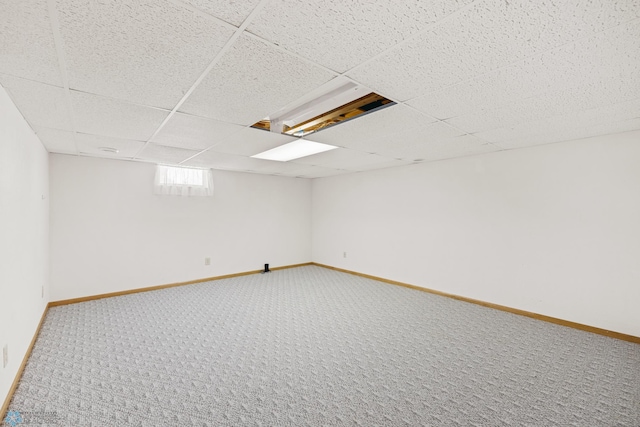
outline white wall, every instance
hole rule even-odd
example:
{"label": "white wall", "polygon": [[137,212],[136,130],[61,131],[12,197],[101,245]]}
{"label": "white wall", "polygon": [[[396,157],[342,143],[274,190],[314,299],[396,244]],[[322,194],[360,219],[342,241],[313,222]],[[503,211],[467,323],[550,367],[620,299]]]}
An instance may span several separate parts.
{"label": "white wall", "polygon": [[[51,178],[51,241],[52,255],[51,284],[53,301],[184,281],[259,269],[267,262],[271,267],[310,262],[310,180],[214,170],[215,195],[211,197],[192,197],[160,196],[152,194],[155,165],[151,164],[52,154],[50,158]],[[204,266],[204,257],[211,257],[211,266]]]}
{"label": "white wall", "polygon": [[314,180],[312,188],[312,261],[355,271],[633,335],[640,336],[640,151],[640,132],[627,133],[444,161]]}
{"label": "white wall", "polygon": [[[47,152],[12,102],[4,89],[0,86],[0,406],[4,402],[46,306],[49,289],[49,190]],[[7,344],[9,351],[9,365],[2,369],[2,347]],[[42,297],[42,287],[46,293]]]}

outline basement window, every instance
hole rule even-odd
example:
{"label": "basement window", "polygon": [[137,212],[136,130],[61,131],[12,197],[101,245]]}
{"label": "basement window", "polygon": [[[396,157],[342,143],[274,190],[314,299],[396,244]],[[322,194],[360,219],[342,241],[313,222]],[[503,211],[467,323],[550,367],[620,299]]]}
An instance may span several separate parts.
{"label": "basement window", "polygon": [[297,137],[302,137],[310,134],[376,111],[396,103],[378,94],[371,92],[353,82],[346,81],[338,83],[323,89],[315,97],[305,99],[296,105],[279,111],[251,126],[255,128]]}
{"label": "basement window", "polygon": [[162,165],[157,165],[154,184],[155,194],[161,195],[184,196],[213,196],[213,181],[211,169],[202,169],[181,167]]}

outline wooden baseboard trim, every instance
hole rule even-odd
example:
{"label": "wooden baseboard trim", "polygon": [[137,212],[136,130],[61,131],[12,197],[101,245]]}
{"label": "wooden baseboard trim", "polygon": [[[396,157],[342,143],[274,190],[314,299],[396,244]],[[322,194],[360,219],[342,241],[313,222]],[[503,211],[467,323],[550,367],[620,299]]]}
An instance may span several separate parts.
{"label": "wooden baseboard trim", "polygon": [[454,299],[461,301],[478,305],[523,316],[568,327],[601,335],[634,343],[640,344],[640,337],[607,330],[566,320],[509,307],[448,293],[405,283],[379,277],[353,271],[339,268],[314,262],[313,265],[362,277],[429,293]]}
{"label": "wooden baseboard trim", "polygon": [[[54,301],[50,302],[46,306],[36,330],[10,389],[6,398],[0,410],[0,423],[5,417],[14,393],[19,383],[28,360],[30,356],[49,308],[51,307],[65,305],[111,297],[150,291],[211,281],[260,273],[262,270],[249,271],[195,280],[143,288],[129,290],[65,300]],[[269,268],[273,271],[312,265],[312,262]]]}
{"label": "wooden baseboard trim", "polygon": [[[101,299],[132,294],[151,291],[200,283],[254,274],[262,272],[262,270],[252,270],[243,272],[200,279],[182,282],[154,286],[121,291],[63,300],[53,301],[49,303],[49,307],[52,307],[77,303]],[[271,267],[270,270],[274,271],[310,265],[313,263],[308,263],[296,264],[277,267]]]}
{"label": "wooden baseboard trim", "polygon": [[0,423],[4,420],[14,393],[19,383],[38,336],[43,323],[48,311],[49,305],[47,305],[44,310],[39,323],[37,327],[33,337],[29,345],[17,372],[13,382],[2,406],[0,409]]}

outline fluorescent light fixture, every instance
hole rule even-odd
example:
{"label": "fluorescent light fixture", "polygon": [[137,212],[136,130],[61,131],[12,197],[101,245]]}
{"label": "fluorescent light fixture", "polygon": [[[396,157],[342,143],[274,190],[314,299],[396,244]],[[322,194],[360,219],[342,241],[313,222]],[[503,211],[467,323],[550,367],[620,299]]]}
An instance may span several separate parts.
{"label": "fluorescent light fixture", "polygon": [[261,159],[280,161],[284,162],[335,149],[339,147],[301,139],[288,143],[250,157]]}

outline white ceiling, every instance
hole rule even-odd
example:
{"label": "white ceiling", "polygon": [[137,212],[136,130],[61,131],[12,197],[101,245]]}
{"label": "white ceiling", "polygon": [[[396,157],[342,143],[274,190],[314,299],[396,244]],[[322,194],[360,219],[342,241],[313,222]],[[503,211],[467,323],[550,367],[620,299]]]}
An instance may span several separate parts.
{"label": "white ceiling", "polygon": [[[294,0],[100,0],[0,0],[0,81],[48,150],[53,152],[312,178],[471,155],[640,129],[640,0],[445,0],[367,1],[322,0],[309,2]],[[250,156],[292,141],[296,138],[249,128],[251,124],[295,103],[334,78],[349,79],[394,101],[398,104],[308,136],[309,140],[336,145],[341,148],[286,163],[257,159]],[[104,147],[118,149],[118,153],[103,151]]]}

